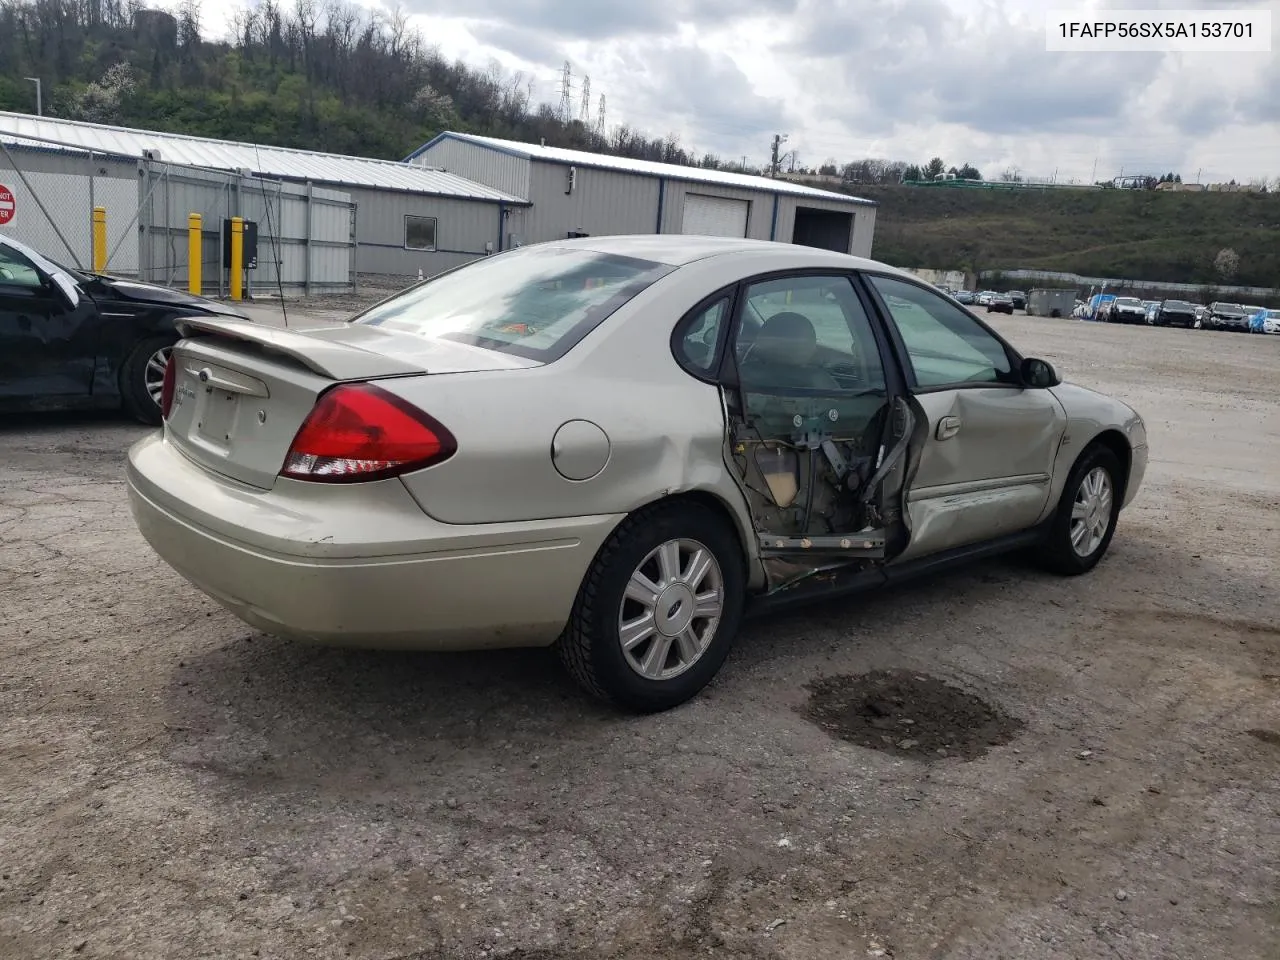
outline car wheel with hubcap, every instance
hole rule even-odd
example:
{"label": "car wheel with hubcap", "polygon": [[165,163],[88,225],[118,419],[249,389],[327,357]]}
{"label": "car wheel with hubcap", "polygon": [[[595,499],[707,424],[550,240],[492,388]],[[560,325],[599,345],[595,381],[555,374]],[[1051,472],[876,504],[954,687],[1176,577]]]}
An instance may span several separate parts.
{"label": "car wheel with hubcap", "polygon": [[713,678],[725,660],[740,623],[745,591],[745,570],[742,549],[730,523],[714,511],[693,502],[677,501],[646,507],[626,519],[600,549],[579,590],[568,626],[555,645],[570,674],[588,691],[629,710],[649,713],[669,709],[693,697]]}
{"label": "car wheel with hubcap", "polygon": [[120,379],[120,389],[123,406],[128,414],[143,423],[150,425],[159,425],[162,420],[160,407],[164,376],[176,338],[168,336],[146,338],[134,346],[121,368]]}
{"label": "car wheel with hubcap", "polygon": [[1121,505],[1121,465],[1114,452],[1099,443],[1086,449],[1073,468],[1069,476],[1047,536],[1046,548],[1041,555],[1047,568],[1065,575],[1078,575],[1090,571],[1105,555],[1114,533]]}

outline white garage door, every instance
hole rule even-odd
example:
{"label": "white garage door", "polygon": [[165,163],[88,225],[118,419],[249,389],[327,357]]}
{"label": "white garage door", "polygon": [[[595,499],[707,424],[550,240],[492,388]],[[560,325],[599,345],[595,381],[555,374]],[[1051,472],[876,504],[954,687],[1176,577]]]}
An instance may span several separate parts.
{"label": "white garage door", "polygon": [[690,194],[685,197],[681,233],[687,235],[706,235],[744,238],[747,232],[749,201]]}

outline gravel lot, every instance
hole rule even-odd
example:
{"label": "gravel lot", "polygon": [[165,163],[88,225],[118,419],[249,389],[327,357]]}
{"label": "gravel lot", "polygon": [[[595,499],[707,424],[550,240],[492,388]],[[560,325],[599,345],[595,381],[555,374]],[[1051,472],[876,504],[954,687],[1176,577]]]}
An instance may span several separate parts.
{"label": "gravel lot", "polygon": [[[1280,920],[1280,339],[1015,317],[994,324],[1073,379],[1130,401],[1146,415],[1154,458],[1140,499],[1125,513],[1108,559],[1089,577],[1061,580],[1003,560],[896,591],[750,624],[717,683],[691,705],[655,718],[622,718],[580,697],[546,651],[471,655],[385,655],[306,648],[251,632],[160,563],[133,528],[121,479],[123,451],[143,431],[114,417],[26,418],[0,427],[0,957],[162,958],[685,958],[1211,958],[1275,960]],[[920,706],[932,738],[867,735],[911,718],[913,690],[957,702]],[[873,686],[886,703],[855,719],[831,698]],[[837,736],[855,721],[870,748]]]}

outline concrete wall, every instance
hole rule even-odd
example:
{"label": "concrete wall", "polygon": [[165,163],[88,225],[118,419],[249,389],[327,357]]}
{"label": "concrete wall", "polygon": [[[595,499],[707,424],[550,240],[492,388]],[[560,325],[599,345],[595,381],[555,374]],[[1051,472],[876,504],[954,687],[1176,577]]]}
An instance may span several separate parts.
{"label": "concrete wall", "polygon": [[[367,188],[351,187],[348,192],[356,203],[357,270],[362,273],[415,276],[420,268],[425,277],[487,254],[486,243],[497,251],[502,205],[479,201],[436,197]],[[436,251],[426,252],[405,249],[405,215],[436,217]]]}
{"label": "concrete wall", "polygon": [[513,196],[529,199],[531,162],[526,158],[515,156],[462,141],[447,139],[433,146],[429,150],[410,161],[412,165],[438,168],[473,181],[487,185]]}

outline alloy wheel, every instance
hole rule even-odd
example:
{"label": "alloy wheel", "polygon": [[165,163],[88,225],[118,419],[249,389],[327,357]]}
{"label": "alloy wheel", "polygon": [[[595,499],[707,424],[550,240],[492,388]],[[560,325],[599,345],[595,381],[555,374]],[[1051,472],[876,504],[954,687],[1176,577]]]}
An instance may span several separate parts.
{"label": "alloy wheel", "polygon": [[164,376],[172,351],[172,346],[165,346],[155,351],[148,359],[144,368],[144,387],[151,398],[159,407],[162,397]]}
{"label": "alloy wheel", "polygon": [[719,626],[725,602],[724,579],[720,566],[713,552],[700,542],[689,539],[674,539],[663,543],[647,554],[629,578],[619,612],[618,631],[625,659],[630,668],[647,680],[664,681],[682,674],[701,658],[710,645]]}
{"label": "alloy wheel", "polygon": [[1096,552],[1104,539],[1111,521],[1113,498],[1113,486],[1110,474],[1104,467],[1098,466],[1088,472],[1078,488],[1072,508],[1070,534],[1072,548],[1079,557],[1086,558]]}

